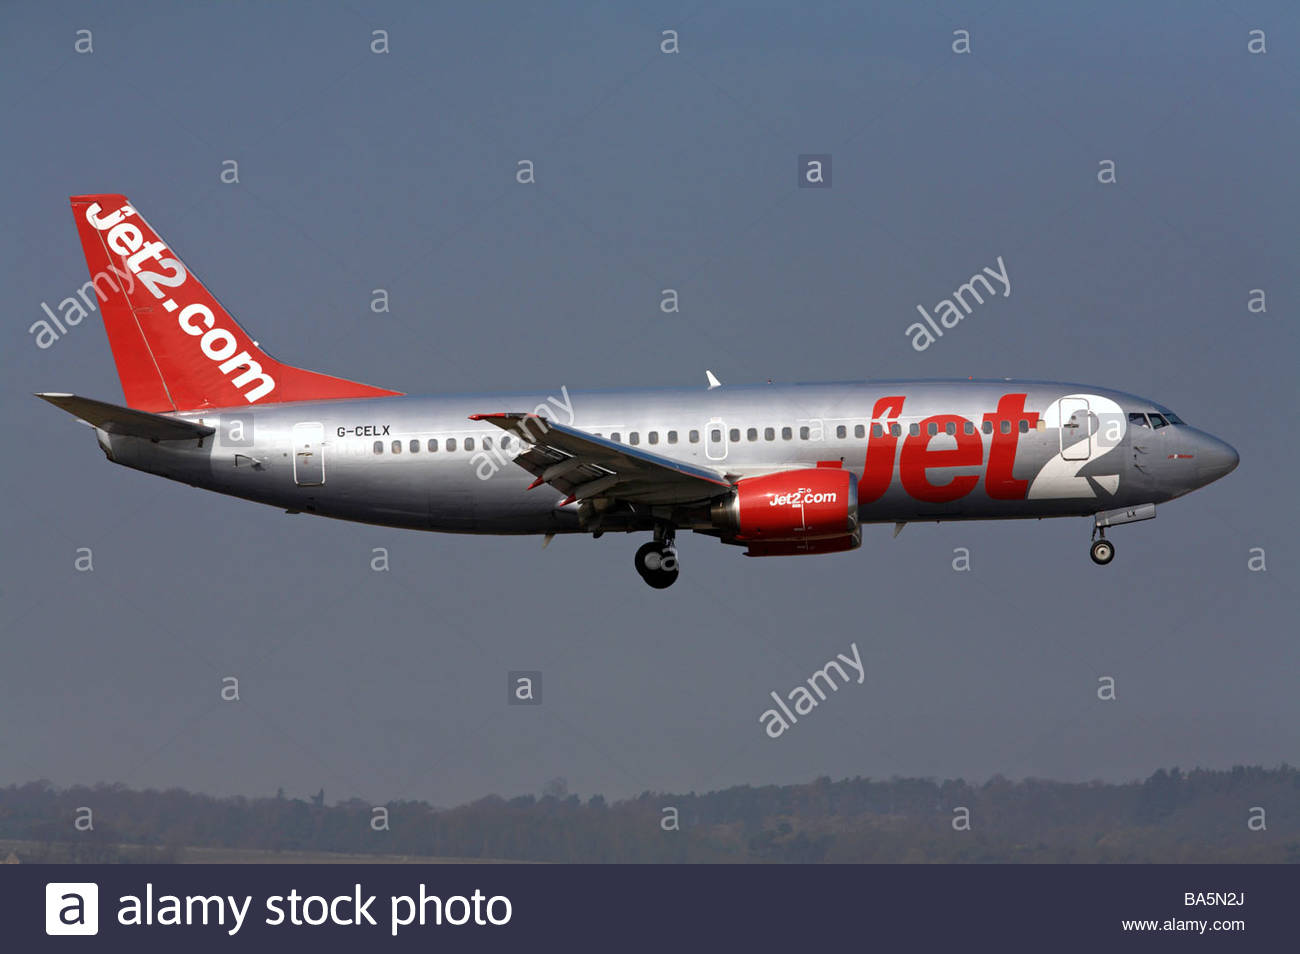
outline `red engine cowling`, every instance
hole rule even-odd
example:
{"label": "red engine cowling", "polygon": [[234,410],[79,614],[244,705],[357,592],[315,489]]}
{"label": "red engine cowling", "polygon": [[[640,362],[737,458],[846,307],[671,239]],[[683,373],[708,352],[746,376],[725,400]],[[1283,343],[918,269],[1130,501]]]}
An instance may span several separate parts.
{"label": "red engine cowling", "polygon": [[785,552],[781,547],[771,548],[769,544],[799,544],[801,548],[793,549],[788,553],[834,552],[824,548],[809,549],[806,545],[811,541],[845,542],[834,549],[853,549],[858,537],[857,479],[849,470],[826,467],[781,472],[739,480],[732,498],[713,507],[713,523],[733,540],[753,544],[750,550],[761,549]]}

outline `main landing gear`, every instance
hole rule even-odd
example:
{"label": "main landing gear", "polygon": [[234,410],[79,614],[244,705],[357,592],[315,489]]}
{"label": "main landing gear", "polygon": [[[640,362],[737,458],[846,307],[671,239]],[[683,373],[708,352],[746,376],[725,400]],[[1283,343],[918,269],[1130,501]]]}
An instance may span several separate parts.
{"label": "main landing gear", "polygon": [[658,589],[664,589],[672,585],[678,578],[679,570],[674,531],[672,527],[657,527],[655,531],[655,539],[642,545],[637,551],[635,557],[635,566],[638,573],[649,586]]}
{"label": "main landing gear", "polygon": [[1108,564],[1114,559],[1115,549],[1112,543],[1104,537],[1105,529],[1094,525],[1093,536],[1093,541],[1090,548],[1090,557],[1095,564],[1103,566]]}

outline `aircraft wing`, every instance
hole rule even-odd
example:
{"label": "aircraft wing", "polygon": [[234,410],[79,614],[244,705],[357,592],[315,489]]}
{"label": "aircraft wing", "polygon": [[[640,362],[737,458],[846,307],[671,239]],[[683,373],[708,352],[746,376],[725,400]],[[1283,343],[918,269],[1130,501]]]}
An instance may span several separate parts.
{"label": "aircraft wing", "polygon": [[513,460],[536,477],[530,488],[546,483],[569,495],[567,502],[601,496],[647,504],[674,504],[706,501],[731,490],[734,485],[716,470],[694,466],[560,424],[532,413],[508,412],[471,415],[470,420],[486,421],[532,445]]}
{"label": "aircraft wing", "polygon": [[110,433],[161,440],[201,439],[216,432],[214,428],[186,420],[120,406],[71,394],[46,392],[35,395],[89,424]]}

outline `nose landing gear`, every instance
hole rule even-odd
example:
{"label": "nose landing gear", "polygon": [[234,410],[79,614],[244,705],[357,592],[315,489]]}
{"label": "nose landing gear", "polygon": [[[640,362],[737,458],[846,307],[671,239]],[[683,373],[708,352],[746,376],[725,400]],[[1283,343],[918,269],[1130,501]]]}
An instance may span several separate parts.
{"label": "nose landing gear", "polygon": [[1092,541],[1090,552],[1090,556],[1093,562],[1103,566],[1109,563],[1113,560],[1115,552],[1114,546],[1107,540],[1103,538]]}
{"label": "nose landing gear", "polygon": [[1115,549],[1112,543],[1105,538],[1105,527],[1094,524],[1090,554],[1092,561],[1099,566],[1107,565],[1114,559]]}
{"label": "nose landing gear", "polygon": [[1156,505],[1152,503],[1145,503],[1125,508],[1099,512],[1094,515],[1094,523],[1090,553],[1092,561],[1098,565],[1107,565],[1114,559],[1115,548],[1105,537],[1105,528],[1152,519],[1156,516]]}
{"label": "nose landing gear", "polygon": [[637,551],[635,557],[635,566],[638,573],[649,586],[658,589],[664,589],[676,582],[679,574],[679,568],[673,528],[665,527],[655,529],[655,539],[642,545]]}

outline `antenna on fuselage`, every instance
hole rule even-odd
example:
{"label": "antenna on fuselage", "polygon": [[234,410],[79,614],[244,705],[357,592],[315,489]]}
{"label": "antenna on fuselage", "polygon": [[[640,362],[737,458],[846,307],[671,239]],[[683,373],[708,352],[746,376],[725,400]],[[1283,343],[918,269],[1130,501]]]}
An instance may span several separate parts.
{"label": "antenna on fuselage", "polygon": [[722,386],[720,382],[711,370],[706,370],[706,375],[708,383],[708,391]]}

